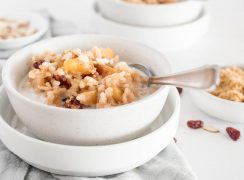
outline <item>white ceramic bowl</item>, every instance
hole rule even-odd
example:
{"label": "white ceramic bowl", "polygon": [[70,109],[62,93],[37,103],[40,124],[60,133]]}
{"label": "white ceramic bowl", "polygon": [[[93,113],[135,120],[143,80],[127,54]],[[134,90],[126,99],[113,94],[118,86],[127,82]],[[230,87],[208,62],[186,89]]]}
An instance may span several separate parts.
{"label": "white ceramic bowl", "polygon": [[[6,61],[7,60],[0,59],[0,75],[2,71],[2,69],[3,67]],[[2,77],[0,77],[0,84],[2,84]]]}
{"label": "white ceramic bowl", "polygon": [[209,93],[201,91],[191,91],[192,98],[197,107],[199,107],[201,110],[209,115],[219,119],[224,120],[229,122],[233,122],[244,123],[244,103],[242,102],[236,102],[228,100],[223,99],[215,96]]}
{"label": "white ceramic bowl", "polygon": [[13,49],[22,47],[38,40],[39,39],[47,32],[48,28],[48,22],[44,17],[37,13],[33,12],[12,11],[11,11],[1,11],[0,13],[0,17],[4,17],[9,19],[20,20],[28,21],[31,24],[29,25],[37,29],[37,32],[29,36],[12,39],[0,40],[0,49]]}
{"label": "white ceramic bowl", "polygon": [[30,59],[33,54],[41,53],[46,50],[57,52],[62,50],[75,48],[88,49],[92,48],[93,46],[110,47],[115,50],[116,53],[120,55],[121,60],[134,63],[140,63],[150,67],[153,72],[157,75],[161,75],[170,73],[170,66],[167,60],[158,52],[144,45],[119,38],[109,36],[93,35],[74,35],[54,38],[31,45],[17,52],[9,58],[3,69],[2,75],[3,83],[5,87],[11,103],[16,112],[25,125],[39,138],[52,142],[65,144],[82,145],[110,144],[129,140],[140,136],[144,131],[154,120],[158,115],[162,109],[169,91],[169,86],[160,87],[156,92],[142,99],[132,103],[115,107],[99,109],[85,109],[79,110],[60,108],[36,102],[20,94],[18,90],[18,86],[22,78],[26,75],[30,65]]}
{"label": "white ceramic bowl", "polygon": [[0,136],[1,140],[9,150],[25,161],[34,166],[43,170],[57,174],[69,175],[92,176],[104,176],[124,172],[139,166],[150,160],[166,147],[173,139],[176,133],[178,126],[180,110],[180,98],[176,89],[172,88],[167,99],[165,106],[158,117],[150,127],[148,132],[141,137],[133,140],[117,144],[102,146],[70,146],[51,143],[40,140],[31,135],[29,130],[21,123],[13,112],[6,93],[3,88],[0,88]]}
{"label": "white ceramic bowl", "polygon": [[156,49],[164,52],[169,51],[173,51],[185,49],[190,47],[196,42],[207,32],[208,28],[208,21],[209,17],[208,12],[204,9],[201,13],[199,17],[193,21],[188,23],[176,26],[164,27],[152,28],[154,27],[147,27],[133,26],[115,22],[105,18],[101,14],[100,10],[95,4],[93,9],[92,20],[94,27],[94,32],[102,34],[114,35],[126,38],[144,43]]}
{"label": "white ceramic bowl", "polygon": [[97,0],[98,5],[101,11],[101,14],[108,19],[112,20],[116,22],[137,26],[154,27],[166,26],[177,25],[189,22],[195,20],[200,14],[202,10],[204,5],[204,1],[198,0],[180,0],[179,2],[166,4],[149,5],[145,4],[138,4],[125,2],[122,0]]}

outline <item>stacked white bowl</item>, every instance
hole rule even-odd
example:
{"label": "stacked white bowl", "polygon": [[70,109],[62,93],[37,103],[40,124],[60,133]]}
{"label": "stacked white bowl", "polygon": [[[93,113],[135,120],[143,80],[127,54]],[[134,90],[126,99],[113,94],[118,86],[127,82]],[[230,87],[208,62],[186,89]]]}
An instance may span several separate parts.
{"label": "stacked white bowl", "polygon": [[145,43],[159,50],[166,51],[172,51],[187,48],[191,46],[206,33],[208,25],[208,14],[204,6],[204,1],[198,0],[179,0],[178,2],[166,4],[141,4],[126,2],[122,0],[97,0],[94,5],[92,18],[94,27],[94,32],[104,34],[110,34],[124,37]]}
{"label": "stacked white bowl", "polygon": [[0,89],[0,139],[6,146],[10,150],[25,161],[34,166],[43,170],[57,174],[68,175],[95,176],[104,176],[124,172],[139,166],[150,160],[166,147],[173,139],[176,133],[178,126],[180,110],[180,98],[176,89],[168,86],[162,86],[153,93],[146,97],[131,103],[114,107],[110,107],[97,109],[69,109],[51,106],[35,100],[24,94],[19,85],[23,79],[28,73],[30,66],[31,57],[35,54],[40,54],[48,50],[51,52],[58,52],[68,49],[80,48],[82,50],[86,50],[91,48],[95,45],[101,47],[110,47],[125,61],[129,63],[140,63],[150,67],[150,70],[158,76],[162,76],[171,72],[171,68],[169,62],[165,59],[161,53],[147,46],[120,38],[111,36],[91,35],[75,35],[52,38],[44,41],[33,44],[22,49],[17,52],[9,58],[4,67],[2,73],[3,85]]}

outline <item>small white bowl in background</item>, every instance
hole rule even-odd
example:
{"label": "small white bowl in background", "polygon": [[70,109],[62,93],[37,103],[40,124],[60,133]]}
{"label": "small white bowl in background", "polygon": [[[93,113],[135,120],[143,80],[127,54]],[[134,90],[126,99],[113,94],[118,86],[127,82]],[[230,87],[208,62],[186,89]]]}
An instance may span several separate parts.
{"label": "small white bowl in background", "polygon": [[156,27],[177,25],[186,23],[194,20],[198,18],[202,11],[204,5],[204,1],[200,0],[179,0],[179,2],[164,4],[140,4],[125,2],[122,0],[97,0],[98,6],[100,10],[102,15],[108,19],[112,20],[116,22],[125,24],[129,25],[149,27]]}
{"label": "small white bowl in background", "polygon": [[15,111],[25,125],[38,137],[47,141],[64,144],[81,145],[85,145],[110,144],[127,141],[141,136],[148,127],[155,119],[159,114],[163,107],[169,92],[169,86],[162,86],[154,93],[142,99],[128,104],[110,108],[90,109],[83,109],[79,110],[62,108],[48,105],[38,102],[26,97],[20,93],[18,89],[21,81],[27,74],[30,67],[31,55],[42,53],[47,50],[54,52],[59,52],[66,49],[80,48],[84,50],[90,49],[95,46],[102,47],[110,47],[119,55],[121,60],[133,63],[140,63],[150,67],[153,72],[158,76],[170,73],[171,69],[169,64],[162,54],[149,47],[142,44],[116,37],[97,35],[73,35],[54,38],[34,44],[20,50],[10,57],[4,66],[2,74],[3,83],[11,103]]}
{"label": "small white bowl in background", "polygon": [[213,95],[207,92],[201,91],[191,91],[191,96],[193,101],[198,108],[209,115],[216,118],[230,122],[233,122],[244,123],[244,103],[242,102],[236,102],[220,98]]}
{"label": "small white bowl in background", "polygon": [[41,15],[37,13],[33,12],[14,11],[10,10],[12,11],[1,11],[0,13],[0,17],[3,17],[8,19],[19,20],[23,20],[29,22],[31,27],[37,28],[35,29],[38,31],[31,35],[14,39],[8,39],[0,40],[0,49],[6,50],[7,49],[13,49],[22,47],[38,40],[39,39],[47,32],[48,28],[48,20],[46,19]]}
{"label": "small white bowl in background", "polygon": [[[228,100],[215,96],[208,92],[204,91],[192,91],[194,90],[190,91],[192,99],[196,106],[201,110],[211,116],[225,121],[232,122],[240,123],[244,123],[244,102],[237,102],[229,100]],[[239,67],[243,67],[244,66],[240,63],[233,64],[227,63],[229,64],[221,64],[221,67],[231,67],[235,66]]]}
{"label": "small white bowl in background", "polygon": [[163,52],[180,50],[185,49],[190,47],[197,41],[207,32],[208,28],[209,15],[205,8],[203,10],[198,18],[191,22],[176,26],[160,27],[156,28],[150,27],[144,27],[127,25],[110,20],[102,16],[100,10],[95,3],[92,16],[92,21],[95,34],[96,33],[114,35],[122,37],[141,42],[150,46],[158,50]]}

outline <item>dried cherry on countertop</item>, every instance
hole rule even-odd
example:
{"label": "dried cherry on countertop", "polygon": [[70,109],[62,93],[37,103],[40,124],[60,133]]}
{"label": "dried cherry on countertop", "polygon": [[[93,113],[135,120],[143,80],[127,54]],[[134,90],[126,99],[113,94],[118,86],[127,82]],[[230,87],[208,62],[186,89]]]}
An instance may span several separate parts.
{"label": "dried cherry on countertop", "polygon": [[187,120],[187,125],[189,128],[196,129],[202,128],[204,124],[204,122],[200,120],[189,120],[188,122]]}
{"label": "dried cherry on countertop", "polygon": [[240,131],[232,127],[227,127],[226,130],[228,134],[231,138],[232,139],[235,141],[237,141],[240,137]]}

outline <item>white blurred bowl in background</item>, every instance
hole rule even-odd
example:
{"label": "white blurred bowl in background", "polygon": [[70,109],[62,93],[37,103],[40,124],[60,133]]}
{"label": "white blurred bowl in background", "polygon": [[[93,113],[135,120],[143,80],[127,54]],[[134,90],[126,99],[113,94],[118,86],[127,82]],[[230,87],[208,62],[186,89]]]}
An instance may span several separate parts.
{"label": "white blurred bowl in background", "polygon": [[125,2],[122,0],[97,0],[97,3],[102,15],[108,19],[113,20],[113,21],[130,25],[141,26],[155,27],[166,26],[177,25],[189,22],[194,20],[200,15],[204,5],[204,1],[198,0],[182,0],[178,2],[173,3],[161,4],[141,4]]}
{"label": "white blurred bowl in background", "polygon": [[43,16],[39,14],[34,12],[14,11],[1,11],[0,13],[0,17],[3,17],[9,19],[25,21],[29,22],[31,27],[34,27],[38,31],[33,34],[28,36],[16,38],[17,39],[8,39],[0,40],[0,49],[5,49],[3,50],[9,49],[13,49],[22,47],[38,40],[47,32],[49,26],[48,24],[48,20],[46,20]]}
{"label": "white blurred bowl in background", "polygon": [[208,25],[209,15],[205,8],[197,19],[191,22],[176,26],[160,27],[156,28],[150,27],[144,27],[128,25],[123,24],[107,19],[103,17],[96,3],[92,15],[92,22],[94,27],[94,33],[114,35],[122,37],[141,42],[150,46],[157,49],[157,50],[165,52],[170,51],[174,51],[189,48],[197,41],[208,31]]}

